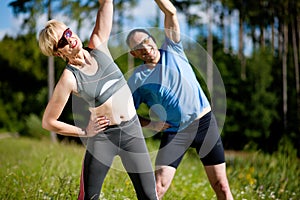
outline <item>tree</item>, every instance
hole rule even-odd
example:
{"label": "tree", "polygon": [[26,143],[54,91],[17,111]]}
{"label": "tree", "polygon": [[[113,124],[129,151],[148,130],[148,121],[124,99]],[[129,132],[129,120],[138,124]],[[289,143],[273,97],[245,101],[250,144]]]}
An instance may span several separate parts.
{"label": "tree", "polygon": [[28,34],[13,38],[6,36],[1,42],[2,50],[0,53],[0,61],[2,69],[0,86],[1,96],[0,105],[0,126],[8,131],[17,132],[24,134],[25,124],[26,118],[32,113],[36,113],[39,117],[42,113],[42,106],[46,100],[46,79],[47,75],[46,64],[46,58],[41,55],[36,42],[36,34]]}
{"label": "tree", "polygon": [[238,58],[240,59],[241,63],[241,70],[240,74],[242,79],[245,80],[246,78],[246,66],[244,54],[244,25],[247,13],[246,10],[246,8],[248,4],[247,0],[239,1],[241,0],[221,0],[221,1],[225,7],[226,6],[229,10],[232,10],[237,9],[239,12],[239,29],[238,34],[239,32],[238,41]]}

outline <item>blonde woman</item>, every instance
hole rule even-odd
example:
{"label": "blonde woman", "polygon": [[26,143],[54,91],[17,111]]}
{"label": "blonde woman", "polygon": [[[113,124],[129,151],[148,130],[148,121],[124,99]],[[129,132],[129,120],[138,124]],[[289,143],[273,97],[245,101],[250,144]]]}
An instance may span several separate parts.
{"label": "blonde woman", "polygon": [[[60,78],[56,86],[53,94],[45,110],[43,117],[42,124],[44,128],[62,135],[69,136],[88,137],[87,142],[87,148],[83,164],[79,195],[77,199],[98,199],[104,179],[111,166],[113,159],[116,155],[120,156],[123,164],[129,175],[133,183],[136,193],[138,199],[157,199],[155,187],[155,180],[150,160],[145,142],[142,134],[142,130],[134,107],[131,92],[121,72],[110,56],[107,46],[107,41],[111,32],[113,11],[113,4],[112,0],[99,0],[100,6],[97,15],[97,19],[88,44],[88,48],[83,48],[82,43],[78,36],[63,23],[55,20],[50,20],[40,32],[39,37],[39,45],[42,53],[48,56],[56,56],[66,60],[67,65]],[[59,118],[69,98],[72,93],[78,95],[88,102],[91,114],[88,125],[84,130],[79,127],[60,121]]]}

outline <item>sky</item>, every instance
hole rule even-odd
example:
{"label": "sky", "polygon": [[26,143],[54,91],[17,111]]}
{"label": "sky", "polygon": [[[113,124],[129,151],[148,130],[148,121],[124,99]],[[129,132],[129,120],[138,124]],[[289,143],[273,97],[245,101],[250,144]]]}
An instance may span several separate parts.
{"label": "sky", "polygon": [[[6,34],[13,37],[21,33],[22,33],[21,27],[22,21],[22,16],[17,17],[13,15],[12,8],[7,5],[13,0],[0,0],[0,11],[1,15],[0,24],[0,41]],[[142,17],[137,17],[129,24],[133,27],[146,27],[150,26],[151,21],[153,21],[155,17],[156,13],[156,6],[154,1],[139,1],[144,3],[142,5],[140,3],[136,8],[131,11],[132,16],[144,16]],[[179,13],[178,16],[181,27],[181,32],[184,34],[192,34],[186,30],[187,26],[185,23],[185,19],[183,15]],[[232,20],[230,26],[230,30],[233,34],[237,36],[237,26],[238,20]],[[45,13],[45,16],[41,16],[38,21],[38,29],[41,29],[47,20]],[[200,13],[203,18],[202,20],[204,24],[207,19],[206,13]],[[231,43],[234,48],[237,48],[237,41],[233,39]],[[89,36],[82,33],[79,35],[85,39]],[[74,24],[69,24],[71,29],[75,29],[76,25]],[[63,19],[63,16],[55,16],[60,19]],[[244,45],[248,48],[252,47],[249,45]],[[89,27],[84,30],[90,30]],[[245,52],[250,51],[246,49]],[[83,30],[84,33],[88,32]],[[194,12],[199,12],[198,10]]]}
{"label": "sky", "polygon": [[[15,36],[19,33],[21,33],[22,16],[17,17],[13,15],[13,11],[11,7],[8,6],[9,4],[12,0],[0,0],[0,11],[1,15],[0,24],[0,40],[4,37],[5,33],[11,36]],[[139,16],[143,15],[143,18],[135,18],[134,23],[135,26],[139,26],[139,27],[143,26],[146,27],[150,25],[150,20],[148,19],[154,19],[154,17],[156,13],[155,5],[156,4],[151,1],[144,1],[143,4],[132,10],[131,14],[135,16]],[[38,29],[42,27],[46,22],[47,20],[46,16],[41,16],[38,21]],[[75,29],[75,24],[68,24],[71,28]],[[61,19],[64,17],[62,16],[54,16],[57,18]],[[141,9],[141,6],[146,7],[150,9]]]}
{"label": "sky", "polygon": [[20,30],[20,24],[22,21],[22,19],[21,18],[17,18],[13,16],[12,10],[8,5],[11,0],[0,0],[0,11],[1,15],[0,24],[0,39],[1,41],[5,34],[10,34],[8,35],[16,36],[17,34]]}

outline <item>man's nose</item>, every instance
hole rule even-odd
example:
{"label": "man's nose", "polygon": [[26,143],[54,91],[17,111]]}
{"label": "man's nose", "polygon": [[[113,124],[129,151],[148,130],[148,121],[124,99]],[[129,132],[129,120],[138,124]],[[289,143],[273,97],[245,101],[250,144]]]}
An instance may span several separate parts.
{"label": "man's nose", "polygon": [[150,47],[144,46],[143,46],[142,50],[144,54],[150,53],[151,49]]}

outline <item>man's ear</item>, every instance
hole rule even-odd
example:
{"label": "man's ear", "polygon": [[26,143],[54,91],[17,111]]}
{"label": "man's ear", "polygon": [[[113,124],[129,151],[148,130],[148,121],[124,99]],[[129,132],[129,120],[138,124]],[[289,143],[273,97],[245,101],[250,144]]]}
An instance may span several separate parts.
{"label": "man's ear", "polygon": [[150,36],[156,45],[156,41],[155,38],[151,35]]}

